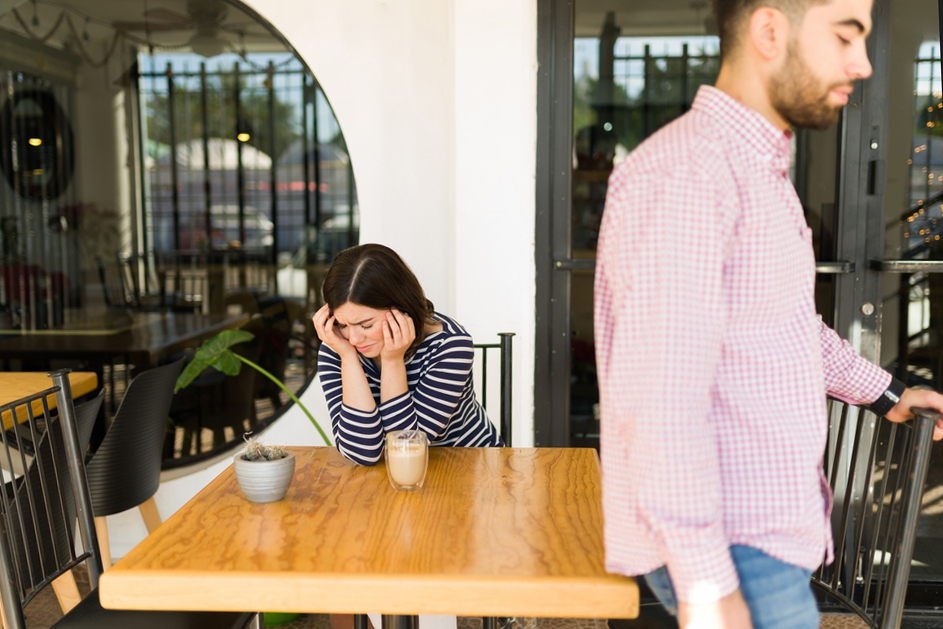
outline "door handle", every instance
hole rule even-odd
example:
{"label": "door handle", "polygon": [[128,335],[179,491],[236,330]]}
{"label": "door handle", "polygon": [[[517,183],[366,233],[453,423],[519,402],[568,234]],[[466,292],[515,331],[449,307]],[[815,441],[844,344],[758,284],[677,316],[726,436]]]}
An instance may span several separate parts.
{"label": "door handle", "polygon": [[817,274],[829,275],[830,274],[849,274],[854,272],[855,266],[854,262],[844,261],[833,261],[829,262],[816,262],[816,270]]}
{"label": "door handle", "polygon": [[920,272],[925,273],[943,273],[943,260],[872,260],[871,265],[872,270],[889,273],[899,273],[903,274]]}

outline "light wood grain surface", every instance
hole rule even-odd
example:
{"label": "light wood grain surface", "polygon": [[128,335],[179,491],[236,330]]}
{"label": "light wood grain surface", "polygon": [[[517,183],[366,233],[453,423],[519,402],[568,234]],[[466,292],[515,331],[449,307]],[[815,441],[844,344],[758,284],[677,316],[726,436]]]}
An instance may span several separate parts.
{"label": "light wood grain surface", "polygon": [[365,468],[345,460],[334,448],[296,448],[297,469],[286,499],[272,504],[250,504],[240,493],[231,466],[102,577],[100,594],[103,605],[113,608],[277,611],[561,617],[636,617],[639,594],[634,580],[604,572],[599,467],[594,449],[431,448],[426,485],[418,493],[394,492],[387,479],[384,463]]}
{"label": "light wood grain surface", "polygon": [[[11,403],[26,396],[38,393],[53,386],[52,379],[48,377],[47,372],[0,372],[0,406]],[[98,385],[97,375],[93,372],[71,372],[69,376],[73,397],[77,398],[95,390]],[[13,426],[11,412],[5,412],[2,417],[3,429],[8,430]],[[42,404],[38,399],[32,405],[34,415],[38,416],[42,411]],[[57,404],[55,394],[47,396],[47,402],[50,409],[56,408]],[[17,412],[19,422],[23,423],[28,419],[24,409]]]}

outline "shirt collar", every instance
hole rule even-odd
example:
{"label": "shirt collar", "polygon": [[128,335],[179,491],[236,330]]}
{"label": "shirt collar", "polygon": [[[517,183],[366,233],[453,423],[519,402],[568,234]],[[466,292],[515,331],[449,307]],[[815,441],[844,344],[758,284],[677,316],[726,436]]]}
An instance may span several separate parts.
{"label": "shirt collar", "polygon": [[748,143],[755,151],[758,158],[762,161],[769,164],[771,169],[779,173],[787,173],[790,166],[790,151],[793,134],[790,130],[782,131],[758,112],[736,100],[718,88],[707,85],[701,85],[692,104],[692,109],[703,112],[718,123],[718,129],[737,134],[739,142]]}

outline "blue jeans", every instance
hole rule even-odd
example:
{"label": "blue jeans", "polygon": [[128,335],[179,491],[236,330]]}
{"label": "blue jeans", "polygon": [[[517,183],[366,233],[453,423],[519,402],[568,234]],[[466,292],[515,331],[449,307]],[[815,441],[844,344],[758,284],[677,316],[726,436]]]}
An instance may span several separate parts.
{"label": "blue jeans", "polygon": [[[741,592],[749,608],[754,629],[818,629],[820,620],[817,605],[810,583],[811,572],[773,558],[759,550],[747,546],[733,545],[730,550],[740,581]],[[677,616],[677,602],[667,569],[664,566],[644,576],[647,584],[669,613]]]}

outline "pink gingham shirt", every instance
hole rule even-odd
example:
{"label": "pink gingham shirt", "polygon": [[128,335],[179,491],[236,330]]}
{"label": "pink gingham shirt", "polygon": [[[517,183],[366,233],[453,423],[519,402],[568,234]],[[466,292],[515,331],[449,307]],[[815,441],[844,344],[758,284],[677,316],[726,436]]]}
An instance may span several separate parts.
{"label": "pink gingham shirt", "polygon": [[599,243],[595,287],[596,352],[601,395],[601,440],[606,568],[611,572],[637,576],[666,565],[680,601],[707,602],[730,594],[739,584],[729,550],[730,545],[749,545],[783,561],[813,571],[825,557],[831,562],[832,542],[828,519],[832,500],[820,468],[827,434],[826,392],[852,403],[873,403],[889,385],[890,374],[862,358],[817,316],[814,301],[815,267],[810,231],[789,176],[791,135],[716,88],[701,86],[690,111],[642,143],[611,175]]}

